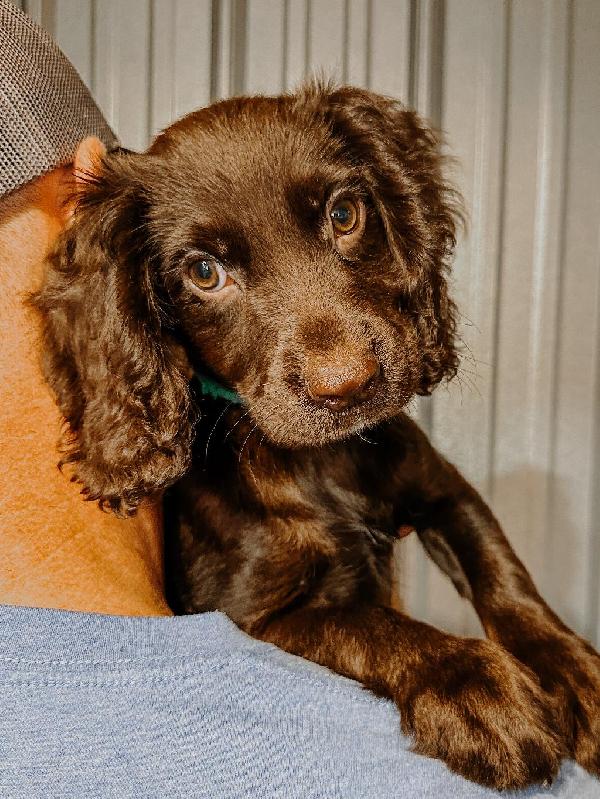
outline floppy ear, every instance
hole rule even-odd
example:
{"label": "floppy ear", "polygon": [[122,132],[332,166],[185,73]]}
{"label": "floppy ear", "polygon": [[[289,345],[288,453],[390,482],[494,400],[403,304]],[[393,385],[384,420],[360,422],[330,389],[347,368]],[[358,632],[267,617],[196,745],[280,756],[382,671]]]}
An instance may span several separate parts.
{"label": "floppy ear", "polygon": [[45,283],[32,299],[43,318],[43,370],[68,425],[61,440],[62,463],[72,463],[73,479],[81,483],[85,497],[121,515],[132,515],[141,501],[173,483],[188,467],[192,431],[190,399],[187,376],[179,365],[175,348],[165,333],[166,320],[158,299],[156,265],[146,229],[147,195],[139,175],[145,156],[121,152],[103,158],[94,175],[88,174],[76,199],[73,215],[50,257]]}
{"label": "floppy ear", "polygon": [[462,221],[462,199],[446,180],[440,138],[415,112],[407,109],[397,101],[360,89],[344,87],[336,90],[325,90],[325,105],[332,130],[353,152],[368,180],[393,253],[403,264],[404,285],[403,311],[412,315],[420,338],[423,367],[418,394],[429,394],[442,378],[455,376],[458,365],[458,356],[455,348],[456,308],[448,296],[446,277],[456,241],[456,225]]}

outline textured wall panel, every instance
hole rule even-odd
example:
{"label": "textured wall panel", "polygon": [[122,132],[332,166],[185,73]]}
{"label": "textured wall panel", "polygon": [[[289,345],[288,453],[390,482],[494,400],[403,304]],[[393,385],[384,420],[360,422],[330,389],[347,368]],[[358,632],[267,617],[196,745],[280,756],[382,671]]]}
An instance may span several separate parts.
{"label": "textured wall panel", "polygon": [[150,130],[153,134],[167,126],[174,119],[210,102],[211,96],[212,32],[212,3],[208,0],[174,0],[170,3],[163,0],[153,0],[151,8],[150,93]]}
{"label": "textured wall panel", "polygon": [[[213,99],[244,91],[272,93],[295,86],[310,74],[322,74],[391,94],[414,106],[446,130],[450,149],[458,158],[454,177],[466,197],[468,232],[459,243],[452,285],[461,310],[462,367],[458,379],[431,399],[415,402],[411,410],[436,443],[484,493],[544,592],[570,623],[600,641],[600,429],[598,423],[600,328],[598,317],[600,294],[600,2],[592,0],[223,0],[22,0],[19,4],[51,31],[82,74],[126,146],[143,149],[152,135],[178,116]],[[437,624],[463,633],[479,630],[474,614],[424,556],[416,539],[400,542],[401,580],[409,609]]]}
{"label": "textured wall panel", "polygon": [[151,98],[150,67],[152,57],[150,32],[151,6],[149,0],[129,0],[125,4],[119,0],[94,0],[94,49],[95,57],[93,77],[93,89],[100,106],[126,146],[139,150],[147,145],[150,133],[150,102]]}
{"label": "textured wall panel", "polygon": [[598,125],[600,118],[600,4],[594,0],[583,0],[572,5],[568,132],[566,159],[566,204],[564,217],[563,265],[559,290],[554,441],[552,469],[555,479],[552,501],[552,535],[548,542],[552,569],[554,598],[569,620],[585,628],[591,623],[592,600],[597,609],[599,593],[597,568],[598,520],[596,503],[598,494],[597,444],[598,418],[598,298],[600,271],[600,148],[598,144]]}
{"label": "textured wall panel", "polygon": [[279,0],[249,0],[247,11],[247,34],[244,91],[272,94],[280,92],[285,88],[286,79],[285,72],[285,60],[286,6]]}
{"label": "textured wall panel", "polygon": [[564,210],[564,164],[567,109],[568,43],[568,6],[563,2],[514,4],[508,19],[508,72],[501,268],[499,274],[497,323],[494,365],[495,404],[493,448],[493,507],[519,543],[519,550],[542,588],[550,590],[553,576],[546,562],[547,536],[551,522],[548,515],[552,493],[561,489],[553,484],[551,455],[552,445],[552,424],[558,289],[562,265],[561,221]]}
{"label": "textured wall panel", "polygon": [[346,3],[342,0],[328,0],[328,2],[320,2],[313,0],[309,0],[308,9],[306,66],[311,70],[320,70],[325,75],[341,80],[345,71],[345,56],[346,44],[345,37]]}
{"label": "textured wall panel", "polygon": [[[493,386],[491,369],[495,332],[495,301],[499,252],[500,202],[502,187],[506,12],[503,2],[482,3],[477,0],[447,2],[443,9],[441,45],[419,48],[443,55],[443,63],[438,65],[438,77],[430,66],[431,81],[440,83],[438,120],[446,131],[450,149],[458,158],[454,179],[464,193],[468,216],[469,236],[459,245],[453,276],[454,294],[461,311],[460,337],[462,341],[463,358],[459,376],[448,388],[442,387],[434,396],[431,403],[429,429],[434,442],[488,498],[491,484],[490,455]],[[413,611],[438,625],[467,633],[479,629],[474,614],[468,604],[459,600],[449,584],[427,561],[421,569],[420,595],[414,597]],[[424,87],[420,90],[422,108],[433,89],[417,79],[415,85]]]}

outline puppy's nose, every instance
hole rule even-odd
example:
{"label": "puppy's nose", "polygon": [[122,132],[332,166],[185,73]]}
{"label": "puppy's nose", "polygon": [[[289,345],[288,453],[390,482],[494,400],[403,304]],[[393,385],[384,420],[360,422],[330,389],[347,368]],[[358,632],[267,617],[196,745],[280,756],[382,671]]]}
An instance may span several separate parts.
{"label": "puppy's nose", "polygon": [[340,410],[367,399],[372,393],[380,371],[380,365],[376,358],[369,354],[362,358],[343,362],[314,364],[312,368],[306,370],[305,376],[308,393],[313,401],[330,409],[336,411]]}

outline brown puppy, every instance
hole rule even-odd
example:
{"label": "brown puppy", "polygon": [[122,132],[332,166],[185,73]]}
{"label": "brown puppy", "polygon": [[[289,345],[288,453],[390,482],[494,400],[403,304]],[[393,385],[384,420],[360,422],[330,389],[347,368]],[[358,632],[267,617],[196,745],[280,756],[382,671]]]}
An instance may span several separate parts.
{"label": "brown puppy", "polygon": [[[132,513],[142,499],[169,486],[187,472],[169,495],[174,590],[185,613],[221,608],[246,631],[356,679],[398,703],[403,729],[414,736],[416,751],[439,758],[466,777],[501,789],[551,779],[565,753],[600,774],[600,657],[547,608],[483,500],[435,450],[402,410],[414,394],[426,394],[456,371],[454,308],[447,295],[445,273],[454,244],[457,202],[444,179],[438,139],[417,116],[395,102],[358,89],[315,86],[288,97],[231,99],[186,117],[161,134],[146,154],[117,153],[109,156],[81,198],[74,219],[54,255],[48,281],[36,300],[46,320],[46,374],[71,429],[65,453],[87,496],[120,513]],[[392,543],[405,524],[415,526],[429,552],[476,607],[490,640],[457,639],[390,609]],[[190,365],[201,378],[189,384]]]}

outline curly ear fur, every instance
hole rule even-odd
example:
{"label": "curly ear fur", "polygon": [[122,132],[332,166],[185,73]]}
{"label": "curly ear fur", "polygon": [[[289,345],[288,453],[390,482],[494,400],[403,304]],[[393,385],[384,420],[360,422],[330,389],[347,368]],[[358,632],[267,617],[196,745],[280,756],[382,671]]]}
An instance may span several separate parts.
{"label": "curly ear fur", "polygon": [[88,180],[78,199],[73,217],[51,254],[45,284],[31,299],[43,316],[44,373],[68,425],[60,443],[64,456],[61,462],[73,465],[73,479],[81,483],[84,496],[121,515],[131,515],[142,500],[168,486],[184,473],[189,462],[192,431],[191,406],[187,377],[177,365],[177,353],[165,334],[165,319],[157,298],[152,267],[152,256],[145,231],[146,204],[142,182],[136,179],[138,155],[120,153],[105,157],[99,175]]}
{"label": "curly ear fur", "polygon": [[[405,264],[407,273],[403,311],[413,314],[420,335],[423,354],[423,371],[418,393],[428,395],[443,378],[451,379],[458,369],[458,355],[455,347],[456,309],[447,292],[446,277],[449,261],[455,246],[457,224],[462,221],[462,205],[460,197],[443,176],[444,157],[441,152],[441,140],[416,113],[403,107],[398,101],[356,88],[344,87],[326,92],[326,114],[333,133],[349,145],[370,183],[394,255]],[[322,89],[317,88],[316,97],[323,101]]]}

